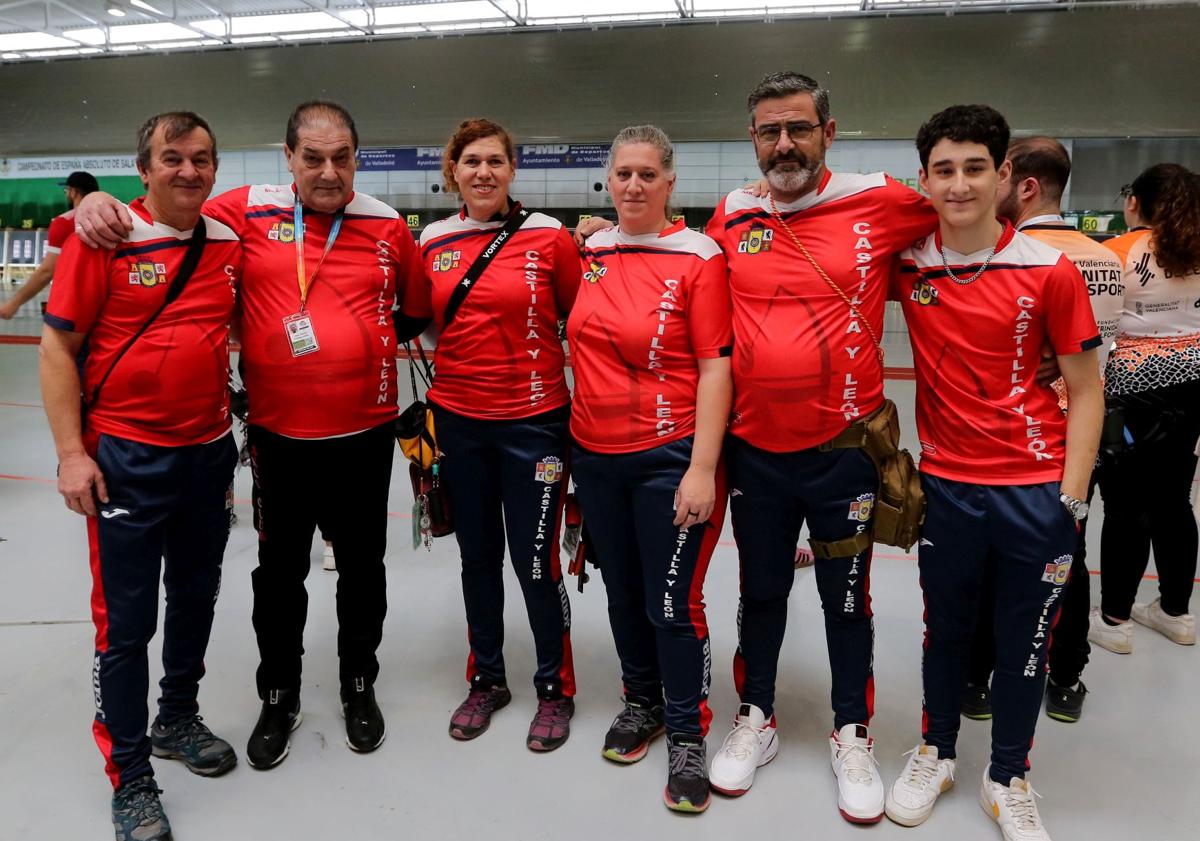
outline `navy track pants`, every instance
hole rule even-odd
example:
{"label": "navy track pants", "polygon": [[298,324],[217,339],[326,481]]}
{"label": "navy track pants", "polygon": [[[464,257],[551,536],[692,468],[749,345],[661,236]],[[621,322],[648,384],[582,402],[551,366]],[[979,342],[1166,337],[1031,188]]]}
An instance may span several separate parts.
{"label": "navy track pants", "polygon": [[[739,610],[739,643],[734,665],[735,684],[742,702],[757,705],[769,720],[773,714],[778,660],[786,628],[788,596],[795,576],[794,560],[801,527],[807,521],[812,539],[829,542],[841,540],[871,528],[879,473],[868,455],[862,449],[806,450],[779,454],[759,449],[732,435],[726,445],[733,526],[741,567],[741,598]],[[874,704],[873,654],[874,634],[870,595],[871,546],[855,556],[816,559],[815,576],[824,614],[832,681],[831,701],[837,730],[849,723],[869,724]]]}
{"label": "navy track pants", "polygon": [[470,647],[466,677],[473,684],[505,685],[503,566],[506,534],[510,556],[521,588],[535,644],[537,666],[533,683],[540,698],[572,697],[576,692],[570,638],[570,609],[559,556],[559,527],[568,477],[568,406],[528,418],[512,420],[481,420],[463,416],[434,405],[435,427],[440,448],[445,454],[441,472],[450,496],[462,565],[462,584]]}
{"label": "navy track pants", "polygon": [[157,628],[160,573],[167,591],[158,718],[167,723],[197,714],[198,684],[205,672],[204,656],[210,636],[233,503],[232,480],[238,452],[231,433],[207,444],[175,447],[153,446],[103,434],[89,439],[89,447],[106,481],[110,502],[100,506],[100,516],[87,518],[93,588],[90,606],[96,633],[92,680],[96,710],[92,733],[106,761],[106,772],[114,788],[151,774],[147,697],[149,686],[147,647]]}
{"label": "navy track pants", "polygon": [[683,531],[674,525],[674,495],[691,461],[692,441],[690,437],[641,452],[603,455],[575,446],[572,458],[575,484],[607,592],[609,616],[626,694],[654,701],[664,697],[667,732],[706,735],[712,716],[708,703],[711,668],[711,652],[703,595],[704,578],[723,525],[725,506],[723,468],[717,468],[717,505],[708,522]]}
{"label": "navy track pants", "polygon": [[1046,658],[1061,597],[1067,586],[1078,538],[1075,521],[1059,500],[1059,482],[1017,486],[991,486],[959,482],[922,474],[928,507],[919,547],[920,578],[926,604],[923,674],[924,695],[922,733],[925,742],[938,748],[940,758],[954,758],[961,704],[968,669],[969,653],[988,556],[995,557],[996,573],[994,604],[995,669],[992,679],[991,704],[993,709],[991,779],[1003,784],[1025,775],[1044,689]]}

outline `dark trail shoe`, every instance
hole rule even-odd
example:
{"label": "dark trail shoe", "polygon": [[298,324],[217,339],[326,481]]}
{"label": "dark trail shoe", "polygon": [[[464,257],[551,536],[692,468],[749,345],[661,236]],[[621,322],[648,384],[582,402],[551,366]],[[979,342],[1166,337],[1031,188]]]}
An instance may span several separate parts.
{"label": "dark trail shoe", "polygon": [[707,770],[706,748],[703,737],[691,734],[673,733],[668,736],[668,749],[669,771],[668,782],[664,792],[664,804],[673,811],[689,813],[701,813],[707,809],[711,800],[710,786]]}
{"label": "dark trail shoe", "polygon": [[156,717],[151,730],[151,743],[153,756],[180,760],[191,772],[202,776],[213,777],[226,773],[237,764],[236,754],[230,744],[212,733],[198,714],[172,723],[164,724]]}
{"label": "dark trail shoe", "polygon": [[453,713],[449,726],[449,736],[459,740],[471,740],[483,733],[489,727],[492,714],[507,705],[512,699],[511,693],[506,686],[488,686],[480,685],[471,688],[467,697]]}
{"label": "dark trail shoe", "polygon": [[170,825],[159,799],[160,792],[152,776],[145,776],[124,785],[114,792],[112,800],[112,820],[114,825],[116,841],[173,841]]}

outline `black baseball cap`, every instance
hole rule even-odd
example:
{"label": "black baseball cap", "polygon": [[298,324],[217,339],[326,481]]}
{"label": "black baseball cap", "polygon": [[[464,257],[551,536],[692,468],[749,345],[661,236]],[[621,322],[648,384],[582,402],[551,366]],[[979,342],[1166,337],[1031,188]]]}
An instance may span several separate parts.
{"label": "black baseball cap", "polygon": [[75,171],[70,174],[65,181],[59,182],[59,186],[74,188],[82,193],[87,194],[98,191],[99,187],[97,180],[92,174],[84,171]]}

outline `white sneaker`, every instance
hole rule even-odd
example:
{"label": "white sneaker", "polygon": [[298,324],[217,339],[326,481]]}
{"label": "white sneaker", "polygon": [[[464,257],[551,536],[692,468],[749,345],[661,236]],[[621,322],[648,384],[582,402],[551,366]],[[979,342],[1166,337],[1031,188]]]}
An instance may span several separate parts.
{"label": "white sneaker", "polygon": [[1196,641],[1196,618],[1192,613],[1173,616],[1166,614],[1161,607],[1160,599],[1156,599],[1148,604],[1134,603],[1131,612],[1131,619],[1158,632],[1177,644],[1184,645],[1194,645]]}
{"label": "white sneaker", "polygon": [[921,744],[906,754],[909,758],[903,770],[887,793],[885,811],[890,820],[904,826],[918,826],[928,818],[939,795],[952,787],[954,782],[955,759],[938,759],[938,749],[934,746]]}
{"label": "white sneaker", "polygon": [[884,787],[873,752],[873,742],[865,726],[858,724],[848,724],[830,737],[831,761],[838,784],[838,805],[840,813],[848,822],[866,824],[878,823],[884,812]]}
{"label": "white sneaker", "polygon": [[1133,624],[1128,621],[1115,626],[1108,624],[1103,618],[1100,608],[1094,607],[1090,609],[1089,622],[1088,641],[1117,654],[1130,654],[1132,650]]}
{"label": "white sneaker", "polygon": [[999,826],[1006,841],[1052,841],[1041,821],[1036,804],[1037,794],[1027,780],[1013,777],[1008,786],[993,781],[989,776],[990,764],[984,771],[980,799],[981,807]]}
{"label": "white sneaker", "polygon": [[779,751],[779,740],[774,716],[767,722],[761,709],[751,704],[741,704],[733,728],[712,760],[709,774],[710,786],[717,791],[728,796],[740,796],[751,788],[757,768],[773,760]]}
{"label": "white sneaker", "polygon": [[331,543],[327,541],[324,545],[323,554],[323,569],[326,571],[337,571],[336,562],[333,548]]}

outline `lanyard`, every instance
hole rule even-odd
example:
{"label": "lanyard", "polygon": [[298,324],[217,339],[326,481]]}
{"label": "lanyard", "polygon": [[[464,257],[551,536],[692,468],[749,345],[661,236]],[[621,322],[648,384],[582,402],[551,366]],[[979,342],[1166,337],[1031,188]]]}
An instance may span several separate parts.
{"label": "lanyard", "polygon": [[326,258],[332,249],[340,231],[344,216],[344,208],[339,209],[335,216],[321,257],[311,276],[306,275],[304,253],[304,225],[302,204],[297,196],[294,212],[294,241],[296,245],[297,258],[296,262],[299,292],[300,292],[300,312],[304,312],[308,294]]}

